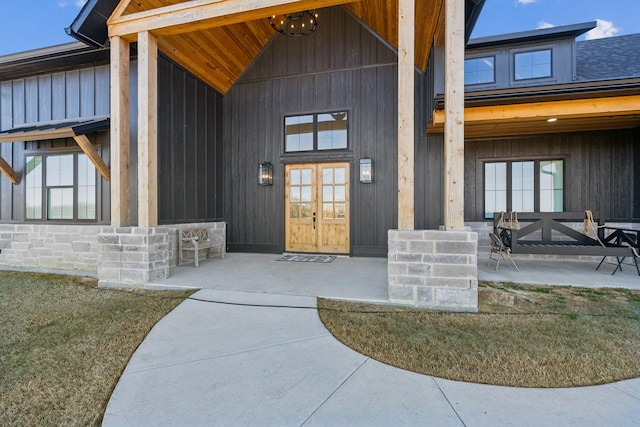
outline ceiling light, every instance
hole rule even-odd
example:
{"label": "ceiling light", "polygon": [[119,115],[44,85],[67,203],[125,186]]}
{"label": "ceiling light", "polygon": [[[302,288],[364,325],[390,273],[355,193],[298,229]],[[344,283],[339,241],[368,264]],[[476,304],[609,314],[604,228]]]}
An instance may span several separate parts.
{"label": "ceiling light", "polygon": [[314,32],[318,27],[317,14],[307,10],[289,14],[273,15],[268,18],[271,27],[278,32],[288,36],[301,37],[309,35]]}
{"label": "ceiling light", "polygon": [[555,122],[559,119],[555,118],[551,118],[547,119],[547,122],[551,123],[554,122]]}

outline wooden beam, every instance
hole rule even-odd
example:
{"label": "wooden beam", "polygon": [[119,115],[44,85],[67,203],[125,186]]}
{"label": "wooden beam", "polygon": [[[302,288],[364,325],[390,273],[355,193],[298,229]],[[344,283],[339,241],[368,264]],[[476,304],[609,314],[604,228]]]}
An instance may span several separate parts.
{"label": "wooden beam", "polygon": [[111,143],[110,152],[112,173],[111,190],[111,225],[117,227],[130,226],[130,153],[129,146],[130,142],[129,91],[130,55],[128,42],[118,37],[112,37],[110,41],[110,77],[111,81],[110,98],[111,107],[110,130]]}
{"label": "wooden beam", "polygon": [[109,22],[109,37],[117,36],[124,37],[130,40],[135,37],[137,33],[152,32],[158,36],[178,34],[258,19],[263,19],[274,14],[289,13],[293,11],[321,8],[347,3],[360,0],[193,0],[146,11],[114,17]]}
{"label": "wooden beam", "polygon": [[20,181],[20,177],[18,173],[6,162],[2,156],[0,156],[0,172],[2,172],[14,185],[18,185]]}
{"label": "wooden beam", "polygon": [[464,86],[465,0],[446,0],[445,9],[445,97],[444,166],[445,177],[444,184],[444,224],[445,230],[464,230],[464,125],[465,119],[464,112]]}
{"label": "wooden beam", "polygon": [[157,97],[157,37],[146,30],[138,35],[138,225],[142,227],[154,227],[158,225],[157,193]]}
{"label": "wooden beam", "polygon": [[88,138],[84,135],[79,135],[72,137],[78,145],[87,156],[94,166],[105,180],[108,181],[110,180],[110,170],[109,168],[93,146]]}
{"label": "wooden beam", "polygon": [[0,135],[0,143],[8,143],[22,141],[31,141],[55,139],[68,138],[75,136],[73,129],[67,127],[67,128],[52,129],[47,131],[39,130],[35,131],[15,132]]}
{"label": "wooden beam", "polygon": [[[529,121],[534,121],[554,117],[559,119],[570,118],[593,117],[591,118],[640,114],[640,95],[627,96],[542,102],[492,106],[473,107],[465,108],[464,113],[464,119],[469,124],[492,123],[503,123]],[[445,111],[438,110],[433,113],[433,126],[440,126],[446,122]]]}
{"label": "wooden beam", "polygon": [[415,66],[415,33],[414,29],[415,15],[415,0],[399,0],[398,19],[398,163],[398,230],[414,230],[414,212],[415,208],[414,201],[415,186],[414,167],[414,137],[415,113],[414,108]]}
{"label": "wooden beam", "polygon": [[113,19],[117,18],[123,15],[129,5],[131,1],[132,0],[121,0],[116,7],[107,21],[107,25],[111,23]]}

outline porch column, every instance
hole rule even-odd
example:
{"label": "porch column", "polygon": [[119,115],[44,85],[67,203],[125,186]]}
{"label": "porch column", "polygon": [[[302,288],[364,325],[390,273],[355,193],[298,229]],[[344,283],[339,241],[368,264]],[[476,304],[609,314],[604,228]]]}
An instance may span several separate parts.
{"label": "porch column", "polygon": [[415,62],[414,58],[415,54],[415,0],[399,0],[398,21],[398,230],[414,230],[414,225],[414,110]]}
{"label": "porch column", "polygon": [[129,42],[119,37],[111,37],[110,42],[110,133],[111,140],[110,147],[111,177],[110,197],[111,207],[111,225],[117,227],[130,226],[130,210],[129,187],[130,183],[129,146],[129,107],[129,77],[130,63]]}
{"label": "porch column", "polygon": [[138,180],[138,226],[143,227],[154,227],[158,225],[157,202],[157,74],[157,37],[147,31],[138,33]]}
{"label": "porch column", "polygon": [[446,230],[464,230],[464,82],[465,4],[464,0],[446,0],[445,7],[445,124],[444,137],[445,141],[444,154],[444,169],[445,173],[444,188],[444,226]]}

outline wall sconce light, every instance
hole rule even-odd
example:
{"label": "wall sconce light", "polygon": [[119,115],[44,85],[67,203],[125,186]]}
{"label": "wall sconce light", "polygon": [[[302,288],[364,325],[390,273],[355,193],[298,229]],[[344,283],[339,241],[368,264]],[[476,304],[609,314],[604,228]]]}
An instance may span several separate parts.
{"label": "wall sconce light", "polygon": [[373,164],[372,159],[368,158],[361,158],[360,161],[360,183],[373,183]]}
{"label": "wall sconce light", "polygon": [[259,180],[259,184],[265,186],[269,186],[273,184],[273,167],[272,163],[268,162],[259,163],[259,174],[258,176]]}

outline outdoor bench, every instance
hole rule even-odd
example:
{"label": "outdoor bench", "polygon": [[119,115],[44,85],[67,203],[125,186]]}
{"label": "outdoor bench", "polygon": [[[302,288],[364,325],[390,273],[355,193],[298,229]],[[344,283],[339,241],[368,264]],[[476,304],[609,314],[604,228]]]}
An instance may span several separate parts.
{"label": "outdoor bench", "polygon": [[[494,213],[494,233],[500,237],[505,246],[509,248],[511,254],[531,254],[554,255],[583,256],[600,256],[602,259],[596,269],[600,267],[608,256],[615,257],[617,265],[612,274],[622,267],[622,263],[626,257],[632,257],[639,275],[638,254],[640,250],[639,230],[634,230],[611,227],[606,227],[600,217],[593,219],[596,232],[595,239],[567,226],[562,222],[582,222],[586,220],[591,221],[585,212],[563,212],[545,213],[537,212],[535,213],[517,213],[517,223],[500,224],[504,213]],[[526,223],[522,227],[518,226],[520,221]]]}
{"label": "outdoor bench", "polygon": [[[184,251],[193,251],[195,267],[199,267],[199,251],[207,249],[207,258],[217,255],[224,259],[225,255],[225,246],[224,241],[218,242],[212,240],[209,234],[209,229],[205,228],[200,228],[188,227],[190,228],[178,229],[178,253],[179,258],[178,265],[182,265],[184,258]],[[219,251],[217,254],[213,251],[218,247]]]}

